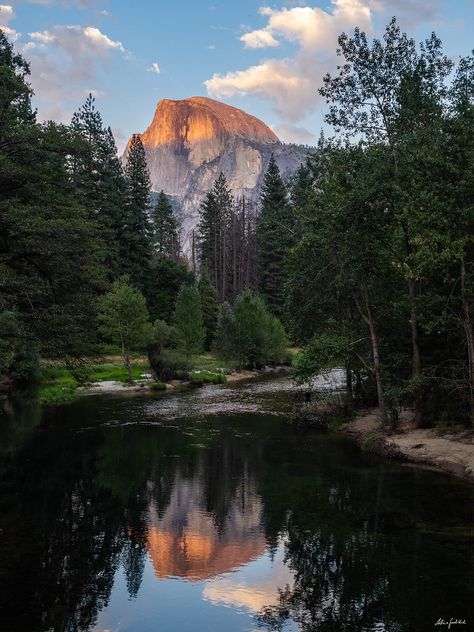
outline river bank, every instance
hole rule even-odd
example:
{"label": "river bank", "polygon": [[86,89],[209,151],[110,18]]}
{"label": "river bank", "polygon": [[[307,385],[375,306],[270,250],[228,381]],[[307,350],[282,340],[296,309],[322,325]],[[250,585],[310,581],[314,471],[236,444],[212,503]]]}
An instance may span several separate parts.
{"label": "river bank", "polygon": [[340,426],[338,432],[352,438],[366,451],[383,456],[429,468],[434,468],[465,479],[474,482],[474,431],[466,431],[454,434],[447,434],[441,435],[437,429],[416,429],[412,422],[412,412],[407,410],[401,413],[399,427],[394,433],[388,433],[381,430],[376,411],[372,410],[360,415],[355,419]]}
{"label": "river bank", "polygon": [[[82,395],[103,394],[119,394],[142,393],[157,390],[152,387],[157,383],[147,377],[131,385],[117,380],[106,380],[100,381],[81,387],[77,387],[77,392]],[[284,365],[272,367],[266,367],[262,369],[235,371],[224,376],[223,384],[233,384],[258,379],[265,376],[277,376],[287,374],[291,372],[291,367]],[[163,391],[172,391],[178,388],[196,387],[205,384],[206,380],[200,383],[198,378],[194,380],[174,380],[163,384]],[[199,379],[199,370],[195,374]]]}

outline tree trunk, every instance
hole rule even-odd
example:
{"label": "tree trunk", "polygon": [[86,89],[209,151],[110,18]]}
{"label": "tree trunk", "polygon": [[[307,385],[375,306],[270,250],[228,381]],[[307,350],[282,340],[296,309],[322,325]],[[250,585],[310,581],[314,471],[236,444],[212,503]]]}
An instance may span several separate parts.
{"label": "tree trunk", "polygon": [[128,381],[131,385],[133,383],[132,372],[130,356],[129,355],[127,351],[126,353],[124,342],[122,338],[121,342],[122,354],[124,365],[127,371],[128,377]]}
{"label": "tree trunk", "polygon": [[373,316],[368,297],[368,292],[367,287],[363,284],[363,291],[365,303],[365,313],[361,306],[356,294],[355,290],[353,290],[353,296],[358,310],[368,327],[370,336],[373,360],[379,410],[379,415],[382,425],[387,425],[388,419],[385,404],[382,379],[382,374],[379,351],[378,337]]}
{"label": "tree trunk", "polygon": [[348,415],[352,412],[353,406],[353,391],[352,376],[352,372],[348,361],[345,368],[346,378],[346,387],[345,410],[345,414]]}
{"label": "tree trunk", "polygon": [[423,395],[421,381],[422,372],[421,357],[419,346],[418,325],[416,302],[416,297],[415,280],[411,277],[408,282],[410,305],[410,321],[412,345],[412,376],[419,381],[415,393],[415,417],[414,419],[416,427],[420,427],[422,423],[423,411]]}
{"label": "tree trunk", "polygon": [[127,371],[128,377],[128,381],[131,385],[133,383],[132,370],[131,360],[129,355],[127,353],[124,357],[124,361],[125,367]]}
{"label": "tree trunk", "polygon": [[464,326],[468,356],[469,398],[470,407],[471,425],[474,421],[474,336],[470,302],[466,294],[466,274],[464,257],[461,260],[461,284]]}

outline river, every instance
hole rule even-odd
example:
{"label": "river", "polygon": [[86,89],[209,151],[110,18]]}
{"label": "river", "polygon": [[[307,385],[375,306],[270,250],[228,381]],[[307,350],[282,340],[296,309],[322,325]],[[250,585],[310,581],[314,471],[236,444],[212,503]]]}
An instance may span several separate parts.
{"label": "river", "polygon": [[288,377],[225,387],[213,386],[171,395],[89,396],[67,405],[42,409],[36,405],[8,406],[0,421],[0,630],[7,632],[156,632],[351,631],[404,632],[447,629],[450,618],[462,621],[450,628],[461,632],[474,629],[473,486],[444,474],[407,467],[362,452],[350,440],[335,434],[294,427],[289,414],[298,393]]}

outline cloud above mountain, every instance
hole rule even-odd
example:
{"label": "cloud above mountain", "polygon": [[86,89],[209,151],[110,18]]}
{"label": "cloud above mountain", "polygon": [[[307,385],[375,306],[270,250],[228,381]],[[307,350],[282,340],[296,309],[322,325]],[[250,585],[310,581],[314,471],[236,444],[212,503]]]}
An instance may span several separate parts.
{"label": "cloud above mountain", "polygon": [[248,31],[239,37],[246,49],[282,51],[281,56],[267,55],[258,62],[245,68],[222,73],[216,73],[204,82],[209,95],[215,98],[226,99],[248,95],[257,95],[270,101],[286,129],[295,129],[294,124],[302,120],[321,105],[322,101],[318,93],[324,74],[335,71],[337,63],[337,39],[341,32],[351,32],[357,25],[369,35],[375,34],[374,17],[382,17],[387,21],[394,12],[401,16],[401,23],[408,20],[412,23],[437,18],[438,4],[435,0],[421,3],[416,0],[332,0],[329,10],[310,6],[283,7],[278,9],[267,6],[259,8],[259,15],[267,21],[263,28]]}

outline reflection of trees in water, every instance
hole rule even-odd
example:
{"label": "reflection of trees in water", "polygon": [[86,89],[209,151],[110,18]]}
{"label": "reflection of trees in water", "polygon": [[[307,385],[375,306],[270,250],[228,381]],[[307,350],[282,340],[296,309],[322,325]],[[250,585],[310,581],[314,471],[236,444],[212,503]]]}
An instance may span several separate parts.
{"label": "reflection of trees in water", "polygon": [[[158,516],[170,518],[169,507],[178,485],[198,483],[193,492],[198,496],[192,501],[210,516],[212,537],[216,540],[238,519],[237,505],[242,515],[247,512],[248,493],[241,493],[250,483],[254,467],[229,435],[219,434],[209,444],[209,448],[197,450],[193,445],[193,438],[176,431],[141,428],[100,430],[75,433],[56,427],[51,431],[37,433],[0,462],[0,584],[0,619],[8,632],[28,630],[63,632],[89,630],[94,624],[98,614],[109,602],[116,570],[122,564],[130,597],[136,596],[140,587],[147,553],[150,506],[156,507]],[[175,515],[168,528],[175,528],[180,518]]]}
{"label": "reflection of trees in water", "polygon": [[[171,534],[171,558],[160,568],[164,575],[173,570],[196,575],[196,563],[212,561],[215,573],[225,571],[225,564],[236,565],[260,553],[263,545],[275,551],[283,535],[286,543],[286,562],[295,578],[290,586],[282,586],[278,604],[268,604],[259,621],[263,628],[277,630],[294,618],[305,632],[370,631],[381,620],[388,632],[422,630],[439,616],[464,616],[468,592],[470,544],[430,536],[430,528],[468,523],[471,518],[464,487],[457,492],[454,482],[415,475],[408,471],[384,478],[383,469],[363,468],[363,458],[354,448],[309,434],[303,437],[271,418],[245,416],[235,421],[219,420],[219,429],[204,423],[188,434],[183,429],[137,426],[95,429],[74,433],[68,419],[68,429],[63,431],[60,418],[48,430],[37,432],[25,419],[20,432],[9,433],[10,445],[3,444],[0,457],[0,624],[7,632],[82,632],[92,627],[100,610],[109,602],[116,571],[122,564],[130,597],[139,591],[153,527],[160,534]],[[188,545],[185,556],[174,555],[176,542]],[[443,508],[438,507],[437,498],[443,497]],[[206,537],[192,539],[188,534]]]}
{"label": "reflection of trees in water", "polygon": [[[395,476],[385,476],[383,464],[379,469],[350,468],[351,452],[344,453],[345,446],[339,456],[335,449],[318,454],[318,478],[306,479],[303,473],[281,489],[280,507],[289,506],[293,508],[285,529],[285,562],[294,575],[293,585],[280,586],[278,602],[263,608],[258,618],[260,627],[270,630],[283,630],[287,621],[296,621],[303,632],[371,632],[376,629],[391,632],[431,629],[438,616],[449,611],[459,612],[459,617],[468,619],[469,588],[466,584],[469,574],[465,561],[472,553],[469,538],[450,536],[452,527],[471,523],[470,513],[451,490],[451,505],[444,505],[441,512],[437,501],[444,483],[454,487],[453,481],[430,478],[408,471]],[[275,491],[275,483],[266,481],[263,496],[265,508],[271,507]],[[273,474],[276,479],[290,475],[275,464],[282,456],[275,454]],[[271,514],[266,519],[275,528],[277,521]],[[406,484],[411,485],[408,494]]]}

